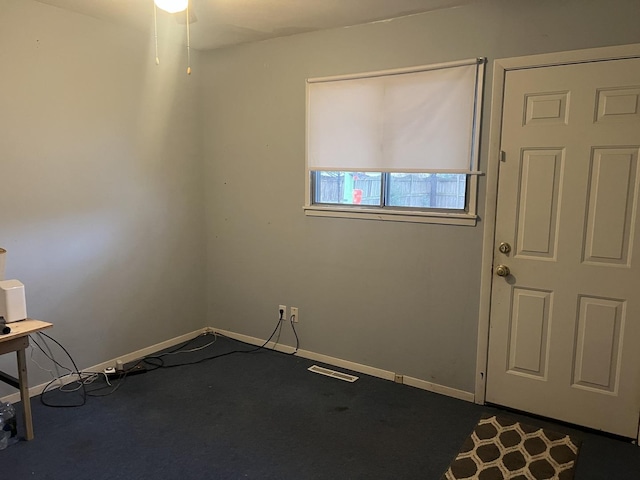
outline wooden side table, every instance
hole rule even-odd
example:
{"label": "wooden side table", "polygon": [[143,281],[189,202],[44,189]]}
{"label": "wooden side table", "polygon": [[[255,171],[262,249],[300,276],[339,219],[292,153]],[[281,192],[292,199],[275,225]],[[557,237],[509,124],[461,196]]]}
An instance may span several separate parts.
{"label": "wooden side table", "polygon": [[16,352],[17,359],[18,375],[17,379],[10,375],[0,371],[0,381],[19,389],[23,412],[25,435],[25,440],[32,440],[34,436],[27,373],[27,367],[25,350],[29,345],[29,334],[34,333],[52,327],[51,323],[41,321],[32,319],[28,319],[7,324],[11,329],[10,334],[0,335],[0,355],[12,352]]}

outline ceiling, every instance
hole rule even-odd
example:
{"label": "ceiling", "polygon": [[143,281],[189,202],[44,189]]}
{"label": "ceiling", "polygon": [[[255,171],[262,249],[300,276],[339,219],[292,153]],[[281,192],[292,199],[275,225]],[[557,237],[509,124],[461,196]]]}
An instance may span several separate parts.
{"label": "ceiling", "polygon": [[[325,29],[350,26],[389,19],[467,4],[479,0],[190,0],[191,20],[191,47],[204,50]],[[153,0],[37,0],[39,2],[111,22],[132,27],[145,32],[153,30]],[[171,15],[158,10],[159,28],[184,32],[185,13]]]}

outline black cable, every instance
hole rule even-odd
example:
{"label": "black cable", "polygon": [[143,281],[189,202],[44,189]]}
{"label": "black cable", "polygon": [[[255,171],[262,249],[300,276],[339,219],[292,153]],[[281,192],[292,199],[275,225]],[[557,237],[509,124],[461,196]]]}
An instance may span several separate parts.
{"label": "black cable", "polygon": [[[119,382],[114,386],[108,383],[98,388],[91,389],[87,389],[87,396],[94,397],[104,397],[112,394],[119,389],[121,385],[126,381],[127,375],[125,372],[122,376],[115,378]],[[112,388],[109,392],[102,394],[98,394],[94,393],[108,388]]]}
{"label": "black cable", "polygon": [[29,335],[30,340],[34,343],[43,354],[52,362],[59,367],[72,373],[73,373],[69,368],[63,365],[58,362],[48,354],[32,335]]}
{"label": "black cable", "polygon": [[166,355],[175,353],[184,348],[198,339],[212,334],[208,332],[204,332],[191,339],[186,341],[170,350],[161,354],[157,355],[158,357],[162,356],[166,356]]}
{"label": "black cable", "polygon": [[288,355],[295,355],[297,352],[299,348],[299,338],[295,328],[293,318],[294,320],[294,315],[291,315],[290,317],[290,321],[292,329],[294,333],[296,340],[296,345],[295,350],[291,353]]}
{"label": "black cable", "polygon": [[[281,332],[283,319],[279,319],[277,324],[272,333],[262,345],[248,350],[235,350],[206,357],[196,361],[170,365],[166,365],[162,357],[170,353],[175,353],[184,348],[202,336],[210,335],[207,333],[203,333],[183,343],[169,351],[158,355],[152,355],[144,357],[123,372],[122,376],[115,378],[118,382],[115,386],[107,384],[97,388],[87,388],[83,375],[102,375],[97,372],[81,372],[70,354],[63,345],[50,336],[44,333],[39,333],[57,344],[65,353],[70,360],[75,370],[73,371],[59,363],[50,355],[32,338],[36,345],[48,359],[60,367],[70,372],[69,375],[77,375],[80,386],[82,400],[79,404],[61,405],[49,404],[45,399],[45,394],[50,393],[49,388],[54,382],[59,381],[62,377],[55,378],[44,387],[40,397],[41,403],[46,406],[57,408],[66,408],[84,406],[88,396],[99,397],[110,395],[119,389],[127,377],[127,373],[139,365],[144,364],[151,366],[147,371],[151,371],[161,368],[171,368],[192,365],[238,353],[253,353],[264,349],[278,331]],[[299,338],[293,322],[293,315],[289,319],[296,339],[295,351],[286,355],[295,355],[299,348]],[[104,394],[95,393],[111,387],[110,391]],[[231,339],[246,345],[251,344],[235,339]],[[222,334],[214,332],[215,335],[230,338]],[[268,350],[275,351],[275,344],[273,348]],[[60,387],[59,391],[66,392]]]}
{"label": "black cable", "polygon": [[267,340],[260,346],[248,351],[240,351],[237,353],[252,353],[259,350],[263,349],[269,342],[275,334],[279,327],[280,329],[281,327],[281,322],[279,319],[278,322],[274,330]]}
{"label": "black cable", "polygon": [[[136,368],[137,366],[145,364],[146,371],[149,372],[164,367],[165,363],[161,357],[178,352],[197,340],[198,339],[212,334],[208,332],[204,332],[176,346],[171,350],[160,354],[147,356],[140,359],[127,369],[124,371],[124,375]],[[151,361],[157,361],[161,363],[155,364]],[[154,368],[146,368],[146,365],[153,367]],[[187,354],[191,352],[183,352]]]}
{"label": "black cable", "polygon": [[[45,396],[48,392],[48,388],[56,381],[60,380],[60,378],[55,378],[45,386],[40,396],[41,403],[46,406],[58,408],[66,408],[77,407],[85,405],[87,396],[86,388],[84,382],[81,380],[82,376],[75,362],[69,352],[56,340],[50,336],[40,331],[40,334],[56,343],[65,353],[70,360],[75,370],[70,373],[79,376],[81,387],[81,402],[78,404],[60,405],[50,404],[45,401]],[[59,365],[61,364],[55,362]],[[68,369],[66,367],[62,367]]]}
{"label": "black cable", "polygon": [[[129,371],[144,362],[151,364],[146,358],[139,361],[131,367],[123,372],[121,376],[114,378],[118,383],[114,386],[107,383],[97,388],[87,388],[83,376],[92,375],[103,375],[98,372],[80,372],[73,358],[63,345],[53,338],[43,333],[39,333],[57,344],[65,353],[73,365],[75,371],[63,365],[45,351],[43,347],[32,337],[31,338],[34,343],[38,348],[48,359],[61,368],[69,372],[69,375],[78,375],[78,380],[74,381],[80,384],[81,395],[82,401],[74,404],[64,405],[54,404],[46,400],[46,394],[50,393],[54,390],[48,390],[55,382],[59,381],[62,377],[57,377],[45,385],[40,397],[41,403],[46,406],[56,408],[64,408],[77,407],[85,405],[87,396],[96,397],[101,397],[110,395],[119,389],[127,377]],[[187,346],[198,338],[208,334],[202,334],[191,339],[176,347],[168,353],[173,353]],[[64,390],[63,385],[57,391],[68,393],[72,393],[76,391]],[[111,389],[109,392],[101,394],[95,393],[109,388]],[[161,362],[162,366],[165,362],[160,358],[156,358]],[[156,368],[161,367],[156,364]]]}
{"label": "black cable", "polygon": [[72,363],[75,369],[76,373],[80,372],[75,362],[65,347],[56,340],[47,334],[43,332],[39,332],[40,334],[56,343],[65,353],[68,357]]}
{"label": "black cable", "polygon": [[[144,357],[134,364],[131,369],[136,367],[138,365],[147,364],[155,368],[147,369],[147,371],[152,371],[164,367],[165,363],[162,357],[169,355],[169,354],[180,353],[179,351],[183,349],[201,337],[212,335],[208,332],[205,332],[175,347],[171,350],[155,355],[151,355]],[[159,364],[154,364],[148,360],[156,360],[160,362]],[[190,352],[183,352],[186,353],[192,353]]]}
{"label": "black cable", "polygon": [[[65,353],[71,361],[76,371],[74,371],[61,364],[44,351],[44,350],[33,337],[32,339],[38,348],[42,351],[44,355],[57,365],[62,368],[70,372],[70,375],[77,375],[79,379],[74,382],[81,384],[78,390],[82,390],[82,400],[79,404],[62,405],[58,405],[47,402],[44,398],[45,394],[49,393],[48,388],[62,377],[55,378],[46,385],[41,394],[41,403],[46,406],[57,408],[62,408],[77,407],[85,405],[87,396],[99,397],[109,395],[115,392],[124,382],[127,376],[127,372],[117,379],[118,383],[114,386],[107,383],[100,387],[91,389],[87,388],[84,377],[95,375],[99,377],[104,374],[97,372],[89,372],[79,371],[77,365],[68,351],[57,340],[41,332],[39,333],[43,335],[56,343]],[[98,394],[94,393],[111,387],[111,390],[105,394]],[[66,393],[72,393],[76,391],[64,390],[64,385],[57,390]]]}
{"label": "black cable", "polygon": [[[278,319],[278,323],[273,331],[267,340],[261,345],[255,348],[248,350],[235,350],[215,355],[208,357],[192,362],[188,362],[179,364],[163,365],[157,368],[173,368],[178,367],[198,364],[207,361],[238,353],[253,353],[257,351],[262,350],[271,340],[275,334],[279,327],[281,329],[281,321]],[[143,361],[146,361],[148,359],[155,359],[162,360],[155,356],[144,357]],[[216,335],[223,336],[221,337],[230,338],[217,332]],[[247,344],[239,340],[233,339],[241,343]]]}
{"label": "black cable", "polygon": [[[155,357],[151,356],[150,357],[146,357],[141,360],[138,364],[143,363],[147,364],[153,367],[155,367],[149,370],[150,371],[151,371],[162,368],[166,365],[163,359],[159,357]],[[161,363],[157,364],[152,364],[154,363],[149,361],[151,360],[158,361]]]}

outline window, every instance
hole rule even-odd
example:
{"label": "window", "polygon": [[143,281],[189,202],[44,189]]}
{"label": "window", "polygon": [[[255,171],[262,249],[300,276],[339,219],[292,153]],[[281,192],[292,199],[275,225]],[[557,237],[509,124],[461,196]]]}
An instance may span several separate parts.
{"label": "window", "polygon": [[309,79],[307,83],[307,194],[305,210],[308,215],[337,216],[445,223],[475,224],[480,108],[484,59],[473,60],[405,69],[337,77]]}

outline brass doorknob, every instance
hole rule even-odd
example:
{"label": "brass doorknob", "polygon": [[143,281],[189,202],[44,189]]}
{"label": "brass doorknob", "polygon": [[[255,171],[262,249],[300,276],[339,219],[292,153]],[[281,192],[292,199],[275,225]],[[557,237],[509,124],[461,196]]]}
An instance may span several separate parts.
{"label": "brass doorknob", "polygon": [[495,273],[499,276],[504,277],[510,275],[510,270],[508,266],[504,265],[497,265],[495,269]]}

